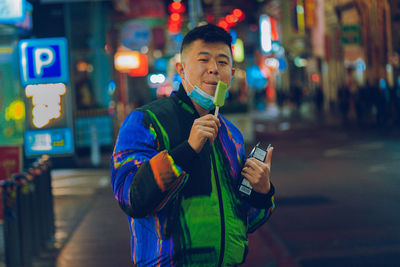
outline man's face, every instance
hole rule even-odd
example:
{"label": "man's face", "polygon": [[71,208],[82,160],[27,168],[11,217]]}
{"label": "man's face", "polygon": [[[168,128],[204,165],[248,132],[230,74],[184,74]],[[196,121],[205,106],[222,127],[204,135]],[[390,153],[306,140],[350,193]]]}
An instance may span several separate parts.
{"label": "man's face", "polygon": [[176,67],[178,72],[182,79],[185,89],[189,92],[193,91],[193,86],[197,85],[208,94],[214,95],[218,81],[220,80],[229,85],[232,77],[234,73],[234,69],[232,67],[232,56],[229,47],[223,43],[207,43],[201,40],[196,40],[187,47],[186,46],[182,54],[182,63],[178,63]]}

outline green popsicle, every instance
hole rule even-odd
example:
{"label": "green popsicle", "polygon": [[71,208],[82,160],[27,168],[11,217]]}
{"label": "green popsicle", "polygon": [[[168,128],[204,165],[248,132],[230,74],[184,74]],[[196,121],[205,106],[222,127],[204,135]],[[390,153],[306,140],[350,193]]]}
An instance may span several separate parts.
{"label": "green popsicle", "polygon": [[218,81],[218,82],[214,98],[214,104],[217,106],[221,107],[224,105],[226,92],[227,88],[227,86],[224,82],[220,81]]}
{"label": "green popsicle", "polygon": [[224,82],[220,81],[218,81],[213,103],[216,105],[215,115],[217,116],[218,115],[219,107],[221,107],[224,105],[226,92],[227,90],[227,86]]}

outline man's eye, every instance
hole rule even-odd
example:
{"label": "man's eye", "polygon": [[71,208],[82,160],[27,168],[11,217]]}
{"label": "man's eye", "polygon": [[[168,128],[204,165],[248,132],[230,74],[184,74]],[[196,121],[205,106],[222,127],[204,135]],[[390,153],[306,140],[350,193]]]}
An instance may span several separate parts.
{"label": "man's eye", "polygon": [[217,63],[225,65],[228,64],[226,61],[220,61]]}
{"label": "man's eye", "polygon": [[207,59],[199,59],[200,62],[207,62]]}

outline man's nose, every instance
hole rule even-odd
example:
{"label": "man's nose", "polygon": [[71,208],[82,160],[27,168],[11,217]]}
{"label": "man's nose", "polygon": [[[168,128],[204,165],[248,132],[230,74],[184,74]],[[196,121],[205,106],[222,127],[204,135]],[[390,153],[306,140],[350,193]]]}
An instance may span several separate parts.
{"label": "man's nose", "polygon": [[218,68],[217,64],[215,60],[210,60],[208,66],[208,73],[211,74],[218,74]]}

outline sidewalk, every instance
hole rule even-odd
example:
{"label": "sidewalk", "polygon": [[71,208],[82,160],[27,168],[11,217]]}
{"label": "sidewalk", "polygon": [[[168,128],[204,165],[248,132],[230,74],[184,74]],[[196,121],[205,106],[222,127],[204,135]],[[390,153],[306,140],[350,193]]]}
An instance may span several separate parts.
{"label": "sidewalk", "polygon": [[[129,227],[126,218],[113,197],[109,176],[109,170],[105,169],[54,169],[52,173],[52,186],[54,198],[55,230],[53,245],[42,250],[40,256],[34,258],[32,266],[37,267],[81,267],[88,267],[133,266],[130,260]],[[4,262],[0,262],[0,267],[5,266]]]}
{"label": "sidewalk", "polygon": [[115,266],[133,266],[130,259],[129,229],[127,220],[114,200],[110,188],[99,189],[95,196],[92,206],[72,235],[65,246],[57,257],[56,266],[61,267],[89,267],[94,266],[98,267]]}
{"label": "sidewalk", "polygon": [[[46,254],[33,265],[37,267],[71,267],[92,267],[135,266],[131,263],[130,256],[129,225],[126,218],[113,197],[109,180],[105,183],[104,178],[108,176],[108,170],[86,169],[82,170],[53,170],[53,191],[55,195],[55,214],[56,220],[55,249]],[[249,236],[250,242],[250,249],[246,263],[240,267],[283,266],[296,266],[291,260],[287,251],[277,237],[269,228],[267,223],[259,231]],[[288,265],[278,265],[283,262],[292,263]],[[268,244],[263,241],[268,239]]]}
{"label": "sidewalk", "polygon": [[[131,262],[130,255],[129,225],[126,218],[113,197],[110,183],[108,170],[86,169],[67,170],[52,170],[56,230],[54,244],[54,249],[50,249],[44,252],[39,259],[35,260],[33,266],[38,267],[93,267],[134,266]],[[255,233],[249,236],[250,242],[250,249],[246,263],[240,267],[283,266],[296,266],[292,261],[287,251],[279,239],[269,228],[267,223]],[[286,262],[291,264],[279,265]]]}

